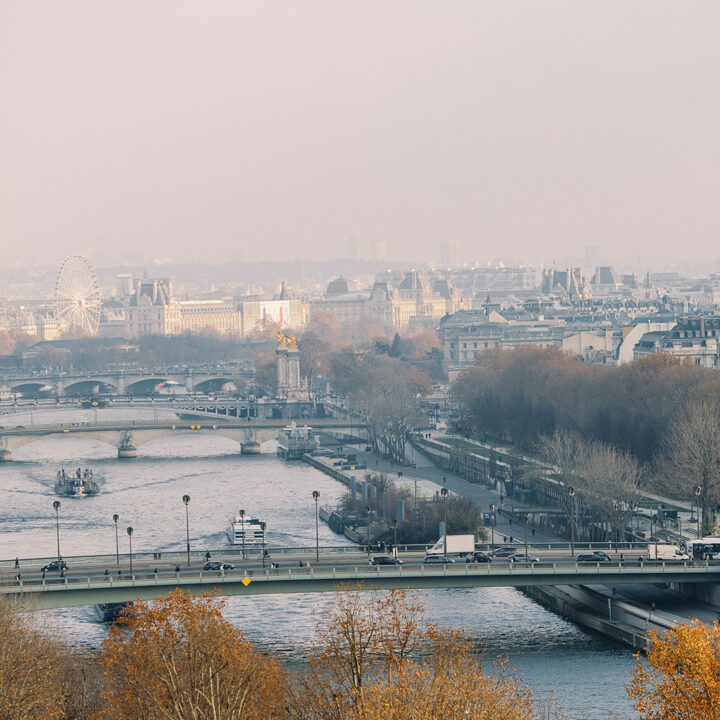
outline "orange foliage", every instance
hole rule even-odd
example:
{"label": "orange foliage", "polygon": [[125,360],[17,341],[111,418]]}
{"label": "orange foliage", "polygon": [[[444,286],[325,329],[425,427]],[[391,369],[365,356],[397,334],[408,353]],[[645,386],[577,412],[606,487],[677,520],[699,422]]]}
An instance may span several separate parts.
{"label": "orange foliage", "polygon": [[415,595],[402,590],[364,595],[359,592],[341,590],[334,605],[319,622],[316,652],[310,663],[310,671],[295,699],[292,709],[293,717],[305,720],[491,720],[531,720],[535,718],[530,695],[507,670],[504,663],[495,663],[492,674],[485,674],[469,643],[457,632],[426,625],[424,606]]}
{"label": "orange foliage", "polygon": [[717,622],[709,626],[696,619],[660,636],[655,630],[650,633],[651,643],[645,660],[638,654],[630,685],[627,689],[636,710],[640,712],[642,720],[720,720],[720,675],[718,671],[720,660],[720,626]]}
{"label": "orange foliage", "polygon": [[220,720],[237,720],[267,718],[284,708],[282,672],[277,661],[262,654],[221,616],[222,601],[214,596],[192,597],[189,592],[178,590],[153,603],[135,602],[133,617],[124,618],[120,626],[112,628],[103,645],[100,659],[106,681],[102,691],[102,708],[96,716],[96,720]]}
{"label": "orange foliage", "polygon": [[9,603],[3,600],[0,604],[0,718],[30,720],[59,720],[66,717],[63,708],[65,691],[61,663],[61,655],[57,647],[32,626],[26,616],[17,615]]}

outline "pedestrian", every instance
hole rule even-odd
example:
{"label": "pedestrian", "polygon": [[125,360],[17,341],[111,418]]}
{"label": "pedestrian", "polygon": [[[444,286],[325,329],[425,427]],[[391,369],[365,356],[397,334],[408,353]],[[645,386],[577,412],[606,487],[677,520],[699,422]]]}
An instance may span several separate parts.
{"label": "pedestrian", "polygon": [[158,569],[156,566],[153,571],[154,575],[157,576],[158,574]]}
{"label": "pedestrian", "polygon": [[175,568],[175,572],[178,573],[180,572],[180,568],[179,564],[176,564]]}
{"label": "pedestrian", "polygon": [[65,568],[61,568],[60,577],[65,577]]}
{"label": "pedestrian", "polygon": [[651,609],[653,613],[654,613],[656,609],[656,605],[654,601],[651,604]]}
{"label": "pedestrian", "polygon": [[107,577],[109,575],[109,571],[106,567],[104,574]]}
{"label": "pedestrian", "polygon": [[20,582],[21,580],[21,575],[22,574],[18,573],[15,578],[17,582]]}
{"label": "pedestrian", "polygon": [[304,564],[302,560],[298,560],[298,566],[300,567],[304,567]]}
{"label": "pedestrian", "polygon": [[509,541],[512,545],[513,541],[513,536],[510,536]]}
{"label": "pedestrian", "polygon": [[44,580],[46,576],[46,572],[44,569],[42,572],[42,579]]}
{"label": "pedestrian", "polygon": [[503,543],[507,543],[507,536],[505,535],[503,535]]}
{"label": "pedestrian", "polygon": [[624,561],[624,554],[622,553],[620,553],[620,558],[619,556],[620,562],[621,563],[625,562]]}
{"label": "pedestrian", "polygon": [[531,532],[533,539],[535,535],[535,528],[531,528]]}
{"label": "pedestrian", "polygon": [[208,550],[205,555],[205,560],[208,561],[210,560],[211,556],[210,552]]}
{"label": "pedestrian", "polygon": [[19,560],[19,559],[17,556],[15,559],[15,565],[14,565],[16,569],[20,567]]}

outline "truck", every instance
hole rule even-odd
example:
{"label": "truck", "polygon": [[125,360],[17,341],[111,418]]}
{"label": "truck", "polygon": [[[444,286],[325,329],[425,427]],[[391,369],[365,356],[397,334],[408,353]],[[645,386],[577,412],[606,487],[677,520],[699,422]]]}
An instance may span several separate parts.
{"label": "truck", "polygon": [[[475,546],[474,536],[471,533],[466,535],[447,535],[447,554],[463,555],[474,552]],[[444,554],[445,550],[445,536],[442,536],[432,548],[427,551],[426,555]]]}
{"label": "truck", "polygon": [[653,561],[679,561],[688,560],[689,556],[683,552],[677,545],[657,543],[659,544],[649,544],[647,555],[642,556],[642,560]]}

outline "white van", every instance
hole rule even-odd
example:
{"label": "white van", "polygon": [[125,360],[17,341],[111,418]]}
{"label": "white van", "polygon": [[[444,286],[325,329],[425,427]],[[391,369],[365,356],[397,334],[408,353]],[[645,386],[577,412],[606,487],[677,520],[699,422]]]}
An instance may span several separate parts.
{"label": "white van", "polygon": [[678,561],[689,560],[689,556],[683,552],[683,550],[676,546],[671,544],[666,544],[658,543],[657,545],[653,543],[648,545],[648,554],[641,557],[643,560],[654,561]]}

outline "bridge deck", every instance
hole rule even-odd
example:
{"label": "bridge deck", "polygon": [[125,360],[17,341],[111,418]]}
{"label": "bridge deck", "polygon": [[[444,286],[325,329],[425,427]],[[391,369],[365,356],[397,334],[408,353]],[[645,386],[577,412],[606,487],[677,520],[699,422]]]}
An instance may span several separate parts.
{"label": "bridge deck", "polygon": [[239,570],[226,573],[194,571],[155,574],[144,571],[141,575],[126,576],[78,575],[15,582],[0,587],[0,594],[15,599],[30,609],[45,609],[141,599],[149,601],[178,587],[188,589],[197,594],[218,589],[225,595],[249,595],[324,592],[332,591],[339,586],[355,586],[361,583],[362,589],[484,587],[521,587],[537,585],[600,585],[720,582],[720,566],[675,564],[650,564],[630,567],[618,565],[579,565],[572,563],[549,563],[537,565],[484,565],[466,564],[434,566],[374,567],[369,566],[268,569]]}

